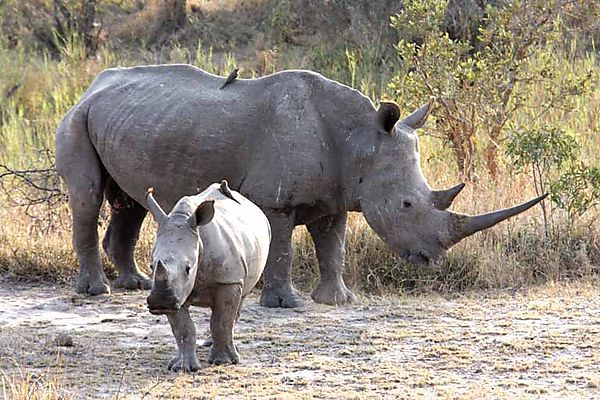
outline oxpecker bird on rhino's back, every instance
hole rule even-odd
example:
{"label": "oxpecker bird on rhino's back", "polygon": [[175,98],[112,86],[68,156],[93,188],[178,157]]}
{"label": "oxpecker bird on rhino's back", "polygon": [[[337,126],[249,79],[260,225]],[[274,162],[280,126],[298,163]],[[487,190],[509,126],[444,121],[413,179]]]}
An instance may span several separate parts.
{"label": "oxpecker bird on rhino's back", "polygon": [[238,316],[244,299],[257,282],[263,271],[267,259],[271,237],[269,222],[260,209],[242,195],[229,189],[227,182],[223,181],[220,185],[216,183],[211,185],[204,191],[194,196],[186,196],[179,200],[167,216],[153,195],[153,190],[148,190],[145,203],[159,226],[152,253],[153,287],[147,299],[149,311],[154,314],[166,314],[176,340],[178,352],[168,365],[169,370],[196,371],[199,365],[195,354],[196,342],[196,331],[188,310],[191,305],[209,307],[213,310],[210,322],[212,345],[209,356],[209,362],[214,364],[239,363],[239,356],[233,342],[233,325]]}
{"label": "oxpecker bird on rhino's back", "polygon": [[297,307],[304,301],[292,285],[291,272],[292,250],[291,237],[295,225],[306,225],[315,245],[321,277],[311,296],[316,302],[342,305],[356,299],[343,280],[347,215],[349,211],[362,211],[368,223],[392,249],[412,263],[425,264],[446,254],[448,249],[463,238],[526,210],[541,201],[541,197],[512,208],[478,216],[461,215],[448,210],[463,187],[463,183],[446,190],[432,190],[421,171],[417,130],[424,126],[433,107],[433,100],[408,115],[393,102],[382,102],[379,107],[358,91],[310,71],[284,71],[260,78],[239,80],[219,91],[224,79],[188,65],[161,65],[110,69],[102,72],[64,118],[57,131],[57,169],[66,182],[73,219],[73,240],[80,266],[78,290],[92,294],[109,292],[98,248],[97,218],[106,191],[108,200],[118,198],[130,205],[114,211],[102,245],[121,273],[113,286],[130,288],[148,288],[152,282],[138,270],[132,253],[147,207],[144,202],[146,188],[155,186],[158,203],[171,208],[183,196],[224,178],[262,209],[271,224],[273,236],[264,276],[261,304],[270,307]]}

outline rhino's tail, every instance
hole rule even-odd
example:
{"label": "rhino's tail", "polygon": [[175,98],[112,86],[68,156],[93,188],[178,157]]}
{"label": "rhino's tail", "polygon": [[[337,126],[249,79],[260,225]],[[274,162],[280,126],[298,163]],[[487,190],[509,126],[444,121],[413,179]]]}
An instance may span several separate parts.
{"label": "rhino's tail", "polygon": [[57,128],[56,139],[56,169],[65,181],[70,196],[87,197],[88,193],[94,197],[94,204],[106,198],[114,211],[132,208],[137,205],[134,199],[124,192],[109,174],[102,162],[100,157],[90,137],[88,118],[90,109],[89,100],[77,104],[69,110]]}

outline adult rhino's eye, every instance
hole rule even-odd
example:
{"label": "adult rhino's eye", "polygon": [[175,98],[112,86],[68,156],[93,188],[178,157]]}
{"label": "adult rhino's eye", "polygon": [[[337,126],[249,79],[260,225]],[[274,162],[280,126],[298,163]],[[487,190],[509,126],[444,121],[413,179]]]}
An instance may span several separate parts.
{"label": "adult rhino's eye", "polygon": [[403,201],[403,205],[405,208],[409,208],[412,207],[412,203],[408,201]]}
{"label": "adult rhino's eye", "polygon": [[185,268],[185,271],[188,276],[190,272],[190,266],[188,263]]}

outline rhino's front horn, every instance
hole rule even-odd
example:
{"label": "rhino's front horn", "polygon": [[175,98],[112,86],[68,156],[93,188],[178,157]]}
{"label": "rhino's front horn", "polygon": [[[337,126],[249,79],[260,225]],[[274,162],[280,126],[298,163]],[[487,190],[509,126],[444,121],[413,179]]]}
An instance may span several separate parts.
{"label": "rhino's front horn", "polygon": [[153,195],[153,188],[149,188],[146,194],[145,198],[145,202],[149,210],[158,224],[160,225],[164,220],[167,216],[156,200]]}
{"label": "rhino's front horn", "polygon": [[432,191],[432,201],[435,207],[440,210],[444,210],[448,208],[456,197],[462,190],[465,186],[464,182],[457,185],[449,189],[437,191]]}
{"label": "rhino's front horn", "polygon": [[452,242],[456,243],[464,238],[482,230],[489,228],[498,223],[527,210],[540,202],[549,195],[545,194],[534,199],[513,207],[485,214],[474,216],[469,216],[457,214],[452,214],[454,221],[453,220],[452,237]]}

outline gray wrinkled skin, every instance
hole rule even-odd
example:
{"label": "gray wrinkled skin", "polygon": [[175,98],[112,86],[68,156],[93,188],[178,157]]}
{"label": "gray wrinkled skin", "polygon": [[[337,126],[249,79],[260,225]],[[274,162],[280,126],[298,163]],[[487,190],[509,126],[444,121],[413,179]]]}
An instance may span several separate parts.
{"label": "gray wrinkled skin", "polygon": [[149,311],[154,314],[166,314],[177,342],[178,354],[167,364],[171,371],[196,371],[199,367],[196,355],[196,331],[188,309],[191,305],[212,308],[210,325],[212,344],[208,362],[215,364],[239,364],[239,355],[233,343],[233,327],[244,299],[257,282],[263,271],[268,256],[271,234],[268,220],[259,208],[237,192],[231,192],[236,201],[223,195],[218,184],[214,184],[198,195],[182,197],[167,216],[149,193],[146,203],[159,225],[152,253],[153,287],[147,299]]}
{"label": "gray wrinkled skin", "polygon": [[446,191],[432,191],[421,173],[416,130],[424,124],[431,109],[430,103],[400,121],[400,111],[395,104],[385,103],[377,110],[369,99],[357,91],[310,71],[285,71],[257,79],[239,79],[225,90],[218,90],[225,80],[188,65],[161,65],[107,70],[101,73],[62,121],[57,131],[57,167],[68,187],[73,218],[74,244],[81,267],[78,290],[92,294],[108,292],[109,288],[100,263],[96,222],[104,191],[109,199],[125,197],[131,206],[114,212],[104,244],[120,272],[118,284],[127,287],[146,287],[148,282],[135,265],[133,250],[145,211],[142,206],[146,189],[154,185],[159,203],[170,208],[184,195],[213,182],[225,179],[262,209],[270,221],[274,239],[265,271],[261,304],[271,307],[296,307],[302,303],[291,282],[291,234],[294,226],[305,224],[314,240],[322,279],[311,295],[318,303],[337,304],[349,303],[355,298],[342,281],[347,211],[362,211],[373,229],[397,252],[413,263],[424,264],[439,256],[460,239],[530,207],[539,199],[514,209],[474,218],[456,214],[446,210],[462,186]]}

